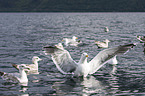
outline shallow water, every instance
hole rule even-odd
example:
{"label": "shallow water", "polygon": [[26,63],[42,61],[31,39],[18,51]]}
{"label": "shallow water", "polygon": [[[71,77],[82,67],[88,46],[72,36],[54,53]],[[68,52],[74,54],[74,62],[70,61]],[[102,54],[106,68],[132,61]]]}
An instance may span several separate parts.
{"label": "shallow water", "polygon": [[[7,72],[17,72],[17,69],[12,68],[11,64],[31,63],[31,58],[36,55],[44,60],[39,62],[39,70],[40,74],[32,74],[28,75],[29,83],[28,81],[28,86],[22,86],[18,84],[9,83],[5,81],[0,78],[0,95],[20,95],[24,96],[35,95],[39,96],[44,95],[60,95],[73,96],[80,95],[85,96],[92,95],[90,96],[119,95],[145,95],[145,57],[142,44],[136,39],[136,35],[145,35],[145,13],[0,13],[0,71]],[[75,61],[78,61],[83,51],[89,53],[89,60],[91,60],[97,53],[104,49],[98,49],[94,43],[95,39],[101,41],[105,39],[110,39],[109,47],[113,47],[116,46],[135,42],[139,43],[136,47],[129,51],[127,54],[118,56],[118,65],[114,66],[107,64],[94,74],[89,76],[85,80],[77,79],[73,79],[66,76],[60,73],[56,68],[50,57],[51,56],[45,56],[42,51],[42,47],[47,45],[54,44],[61,42],[63,37],[67,37],[71,38],[73,36],[77,36],[84,44],[83,46],[75,47],[65,47],[70,53],[72,57]],[[104,32],[104,27],[109,27],[110,32]]]}

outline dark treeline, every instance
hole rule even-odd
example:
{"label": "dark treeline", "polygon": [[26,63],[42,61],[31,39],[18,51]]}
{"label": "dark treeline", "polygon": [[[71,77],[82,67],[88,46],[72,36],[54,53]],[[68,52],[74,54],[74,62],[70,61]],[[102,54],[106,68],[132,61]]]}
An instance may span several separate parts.
{"label": "dark treeline", "polygon": [[0,12],[145,12],[145,1],[143,0],[0,0]]}

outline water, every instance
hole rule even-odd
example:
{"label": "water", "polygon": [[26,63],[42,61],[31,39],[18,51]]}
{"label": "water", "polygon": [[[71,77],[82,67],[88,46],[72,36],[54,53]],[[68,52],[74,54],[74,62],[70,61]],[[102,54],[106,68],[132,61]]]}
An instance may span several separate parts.
{"label": "water", "polygon": [[[94,74],[90,76],[84,80],[76,79],[72,79],[67,77],[59,72],[56,68],[50,57],[51,56],[45,56],[42,51],[42,47],[46,45],[52,44],[56,44],[63,41],[61,41],[63,37],[69,37],[76,36],[86,44],[84,46],[76,47],[68,47],[66,48],[70,53],[72,57],[75,61],[78,61],[82,52],[87,52],[89,55],[89,60],[91,60],[97,53],[104,49],[98,49],[96,45],[94,45],[94,40],[99,40],[110,39],[109,47],[131,43],[140,42],[136,39],[136,35],[145,35],[145,13],[0,13],[0,71],[9,72],[17,72],[17,69],[12,68],[11,64],[31,63],[31,58],[35,55],[39,57],[44,60],[39,62],[39,70],[40,74],[34,74],[28,75],[29,82],[27,86],[23,86],[16,84],[6,82],[0,78],[0,95],[12,95],[29,96],[56,95],[77,96],[75,95],[84,96],[90,96],[121,95],[145,95],[145,57],[142,44],[138,44],[134,49],[130,50],[127,54],[118,56],[118,65],[114,66],[107,64]],[[104,27],[108,26],[110,30],[108,33],[104,32]]]}

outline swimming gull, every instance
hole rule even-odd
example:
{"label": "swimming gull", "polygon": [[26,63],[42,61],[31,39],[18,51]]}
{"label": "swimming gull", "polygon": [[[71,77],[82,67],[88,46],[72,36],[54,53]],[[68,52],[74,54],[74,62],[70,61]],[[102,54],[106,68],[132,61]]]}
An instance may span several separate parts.
{"label": "swimming gull", "polygon": [[33,56],[32,61],[33,64],[24,64],[16,65],[18,64],[13,64],[11,65],[17,69],[19,69],[19,66],[22,66],[27,68],[28,66],[29,68],[30,69],[26,71],[26,73],[31,74],[39,74],[38,69],[38,61],[39,61],[43,60],[41,59],[37,56]]}
{"label": "swimming gull", "polygon": [[104,30],[105,32],[109,32],[109,28],[107,27],[105,27]]}
{"label": "swimming gull", "polygon": [[137,39],[143,43],[145,43],[145,36],[137,36]]}
{"label": "swimming gull", "polygon": [[[0,77],[1,75],[2,79],[8,81],[6,82],[19,83],[27,83],[28,81],[27,75],[25,71],[27,71],[26,67],[20,66],[19,69],[19,73],[12,73],[0,72]],[[28,67],[28,69],[29,69],[29,68]]]}
{"label": "swimming gull", "polygon": [[63,43],[67,46],[70,46],[68,45],[73,46],[77,46],[80,42],[81,41],[76,41],[76,39],[79,39],[75,36],[73,36],[72,39],[68,38],[63,38],[62,42],[63,41],[65,42]]}
{"label": "swimming gull", "polygon": [[96,41],[95,42],[96,45],[100,48],[108,48],[108,43],[111,42],[107,39],[105,39],[104,42]]}
{"label": "swimming gull", "polygon": [[130,48],[134,48],[132,47],[136,45],[134,44],[121,45],[113,48],[109,48],[99,52],[90,62],[87,62],[87,59],[88,55],[89,54],[85,53],[82,54],[80,59],[78,63],[75,62],[71,57],[68,51],[64,49],[61,43],[57,44],[59,45],[44,47],[43,48],[46,55],[51,55],[51,57],[54,63],[60,72],[64,74],[74,74],[72,75],[79,77],[77,76],[81,76],[85,77],[89,74],[93,74],[94,73],[98,70],[111,59],[115,57],[116,55],[125,54]]}

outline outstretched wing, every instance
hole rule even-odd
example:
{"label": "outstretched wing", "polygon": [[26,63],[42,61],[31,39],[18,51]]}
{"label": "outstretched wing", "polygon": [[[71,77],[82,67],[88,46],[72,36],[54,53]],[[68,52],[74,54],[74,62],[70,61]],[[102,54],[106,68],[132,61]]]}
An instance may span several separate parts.
{"label": "outstretched wing", "polygon": [[99,69],[111,59],[115,57],[114,56],[121,54],[126,54],[124,53],[129,52],[127,51],[131,48],[134,48],[132,47],[136,45],[134,44],[128,44],[126,45],[122,45],[117,47],[106,49],[100,52],[89,62],[90,66],[90,73],[88,74],[93,74],[94,73]]}
{"label": "outstretched wing", "polygon": [[60,72],[64,74],[69,74],[75,71],[75,70],[77,66],[76,62],[72,59],[68,51],[62,48],[61,48],[54,46],[55,47],[50,46],[48,47],[44,47],[44,48],[46,55],[50,55],[51,54],[52,59],[54,63]]}

